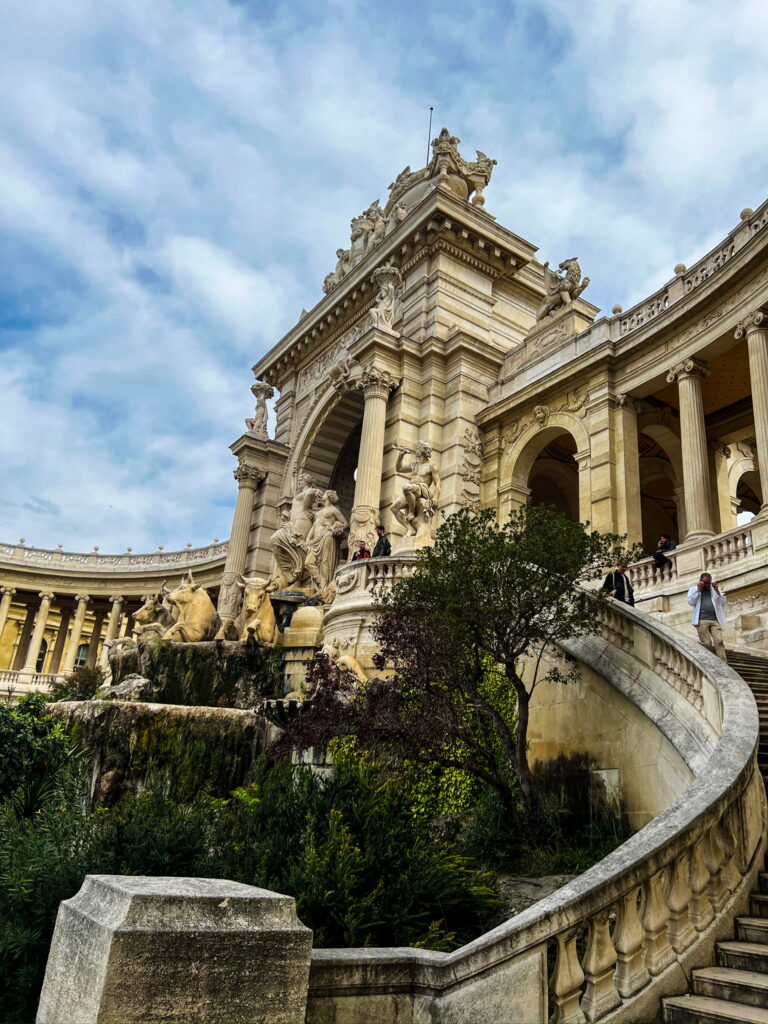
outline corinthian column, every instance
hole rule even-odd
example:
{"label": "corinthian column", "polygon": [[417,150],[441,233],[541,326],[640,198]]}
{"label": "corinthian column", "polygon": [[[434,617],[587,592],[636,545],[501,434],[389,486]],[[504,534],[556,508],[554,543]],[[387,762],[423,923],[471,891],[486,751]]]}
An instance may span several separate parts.
{"label": "corinthian column", "polygon": [[2,635],[4,630],[13,596],[16,592],[14,587],[4,586],[0,588],[1,599],[0,597],[0,641],[2,641]]}
{"label": "corinthian column", "polygon": [[761,308],[752,313],[736,326],[735,338],[740,338],[746,335],[748,348],[753,411],[760,480],[763,500],[759,514],[760,517],[768,517],[768,308]]}
{"label": "corinthian column", "polygon": [[682,361],[672,368],[667,375],[668,384],[677,381],[679,398],[685,506],[688,532],[684,539],[686,543],[699,541],[714,535],[712,521],[709,464],[704,418],[701,381],[709,372],[707,365],[695,359],[690,358]]}
{"label": "corinthian column", "polygon": [[41,602],[36,616],[34,629],[27,652],[26,659],[22,671],[34,673],[44,634],[51,603],[54,597],[54,593],[42,591],[39,595]]}
{"label": "corinthian column", "polygon": [[365,540],[370,549],[375,545],[376,537],[375,528],[379,521],[379,511],[387,401],[390,393],[399,382],[390,372],[369,366],[362,373],[357,386],[362,390],[365,401],[353,508],[350,519],[349,550],[351,555],[360,540]]}
{"label": "corinthian column", "polygon": [[108,662],[110,642],[114,640],[118,633],[124,598],[121,596],[111,596],[110,601],[112,606],[110,611],[106,633],[103,644],[100,660],[100,666],[105,672],[108,667]]}
{"label": "corinthian column", "polygon": [[89,595],[76,595],[77,606],[68,645],[61,670],[62,674],[69,674],[73,671],[79,645],[88,604],[90,600]]}
{"label": "corinthian column", "polygon": [[263,482],[266,474],[241,459],[238,467],[233,474],[238,483],[239,488],[223,576],[220,587],[217,610],[223,623],[236,617],[239,609],[241,592],[235,583],[244,570],[252,519],[255,489]]}

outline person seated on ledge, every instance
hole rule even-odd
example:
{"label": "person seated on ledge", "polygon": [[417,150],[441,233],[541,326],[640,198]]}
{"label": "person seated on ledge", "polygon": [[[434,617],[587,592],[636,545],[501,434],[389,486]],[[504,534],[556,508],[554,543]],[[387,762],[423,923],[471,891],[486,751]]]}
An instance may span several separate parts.
{"label": "person seated on ledge", "polygon": [[376,532],[378,538],[371,557],[385,557],[391,555],[391,545],[389,540],[386,535],[384,526],[380,524],[376,528]]}
{"label": "person seated on ledge", "polygon": [[366,559],[371,557],[371,553],[366,544],[365,540],[360,540],[358,544],[358,550],[352,555],[352,560],[359,560]]}
{"label": "person seated on ledge", "polygon": [[626,562],[619,562],[615,570],[609,573],[603,582],[602,589],[607,591],[617,600],[634,607],[634,592],[628,576],[626,575],[628,566]]}
{"label": "person seated on ledge", "polygon": [[659,538],[657,550],[653,554],[655,569],[662,570],[672,564],[671,560],[667,557],[665,553],[676,549],[676,544],[668,534],[661,534]]}

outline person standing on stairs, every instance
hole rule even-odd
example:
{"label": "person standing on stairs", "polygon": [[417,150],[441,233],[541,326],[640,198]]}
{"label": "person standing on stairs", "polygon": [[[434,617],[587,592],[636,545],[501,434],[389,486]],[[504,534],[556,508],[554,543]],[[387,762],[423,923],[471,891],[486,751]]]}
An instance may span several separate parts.
{"label": "person standing on stairs", "polygon": [[722,629],[726,623],[725,612],[726,596],[712,579],[711,574],[704,572],[697,583],[689,589],[687,600],[693,611],[692,622],[697,631],[700,643],[719,657],[722,661],[727,661]]}

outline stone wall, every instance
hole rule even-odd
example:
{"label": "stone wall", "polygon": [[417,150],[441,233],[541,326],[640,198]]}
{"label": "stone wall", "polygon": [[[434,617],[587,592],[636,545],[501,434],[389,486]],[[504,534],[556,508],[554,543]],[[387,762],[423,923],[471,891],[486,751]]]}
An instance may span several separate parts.
{"label": "stone wall", "polygon": [[111,806],[124,795],[144,791],[150,782],[179,801],[191,800],[207,785],[212,796],[225,797],[234,789],[250,781],[254,762],[278,733],[278,729],[253,711],[112,701],[57,702],[51,705],[51,714],[63,722],[72,736],[88,749],[91,759],[89,802],[92,806]]}

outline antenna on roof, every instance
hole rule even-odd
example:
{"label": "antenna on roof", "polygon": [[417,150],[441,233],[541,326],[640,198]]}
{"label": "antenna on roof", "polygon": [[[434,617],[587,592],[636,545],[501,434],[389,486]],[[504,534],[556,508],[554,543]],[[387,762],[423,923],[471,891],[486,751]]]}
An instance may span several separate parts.
{"label": "antenna on roof", "polygon": [[430,106],[429,111],[429,126],[428,131],[426,163],[429,164],[430,158],[431,129],[433,112],[433,106]]}

